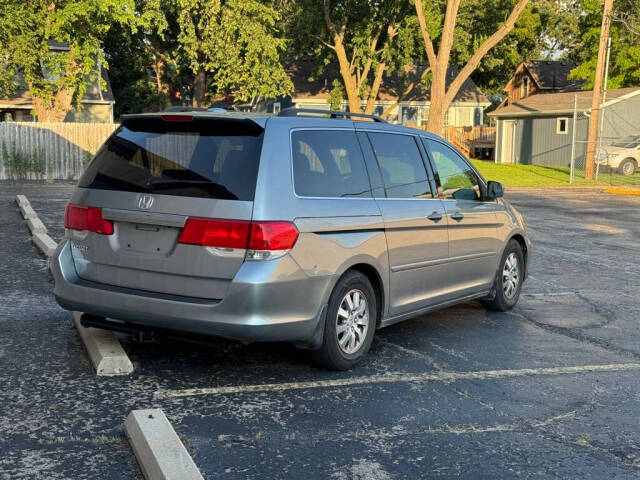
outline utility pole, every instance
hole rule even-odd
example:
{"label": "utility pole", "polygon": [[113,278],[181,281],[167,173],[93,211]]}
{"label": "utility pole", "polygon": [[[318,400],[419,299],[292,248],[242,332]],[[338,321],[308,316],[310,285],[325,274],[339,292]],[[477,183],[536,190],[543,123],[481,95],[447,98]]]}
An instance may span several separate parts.
{"label": "utility pole", "polygon": [[591,114],[589,120],[585,172],[585,179],[590,180],[593,178],[597,138],[598,134],[600,108],[602,97],[603,79],[606,62],[607,43],[609,36],[611,21],[611,14],[613,7],[613,0],[604,0],[604,8],[602,21],[598,55],[595,76],[592,101]]}

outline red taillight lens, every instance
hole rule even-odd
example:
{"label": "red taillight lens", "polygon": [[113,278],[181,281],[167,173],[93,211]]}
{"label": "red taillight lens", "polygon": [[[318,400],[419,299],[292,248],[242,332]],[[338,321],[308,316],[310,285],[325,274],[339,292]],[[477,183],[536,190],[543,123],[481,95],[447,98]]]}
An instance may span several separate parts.
{"label": "red taillight lens", "polygon": [[193,217],[189,217],[183,229],[179,238],[179,243],[228,248],[246,249],[248,244],[248,240],[250,228],[250,222],[246,221],[201,218]]}
{"label": "red taillight lens", "polygon": [[292,223],[275,221],[259,222],[253,222],[238,220],[212,219],[193,217],[189,217],[179,237],[179,243],[226,248],[261,250],[287,250],[293,247],[298,237],[298,231]]}
{"label": "red taillight lens", "polygon": [[296,227],[292,223],[276,221],[268,221],[264,222],[253,222],[251,225],[251,231],[249,245],[249,249],[254,250],[289,250],[294,246],[297,240],[299,233]]}
{"label": "red taillight lens", "polygon": [[107,235],[113,234],[113,222],[106,220],[102,217],[102,209],[97,207],[90,207],[74,205],[68,205],[65,211],[64,223],[65,227],[69,229],[87,231]]}

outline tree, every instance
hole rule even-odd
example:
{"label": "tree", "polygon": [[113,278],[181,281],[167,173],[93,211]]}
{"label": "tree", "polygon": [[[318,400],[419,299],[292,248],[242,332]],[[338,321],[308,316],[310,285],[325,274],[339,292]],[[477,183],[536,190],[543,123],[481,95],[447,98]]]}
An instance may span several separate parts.
{"label": "tree", "polygon": [[[97,81],[104,87],[100,74],[100,66],[106,66],[100,46],[105,35],[113,25],[123,25],[135,30],[135,20],[133,0],[0,0],[0,9],[3,13],[0,49],[3,66],[0,76],[0,94],[9,95],[15,92],[21,82],[25,82],[33,98],[35,112],[39,121],[62,121],[75,102],[79,106],[88,84]],[[69,50],[51,51],[49,41],[63,42]]]}
{"label": "tree", "polygon": [[[415,0],[415,7],[426,54],[430,68],[431,82],[430,95],[431,101],[427,126],[427,130],[442,135],[446,111],[464,83],[476,69],[486,54],[512,31],[519,17],[527,6],[529,0],[518,0],[503,24],[492,34],[481,41],[456,75],[451,82],[447,85],[447,75],[450,65],[452,51],[456,38],[456,24],[458,19],[461,0],[447,0],[444,14],[440,13],[439,5],[435,2],[430,2],[423,4],[422,0]],[[434,40],[439,38],[439,43],[437,53]]]}
{"label": "tree", "polygon": [[387,74],[406,65],[412,64],[416,45],[416,24],[410,15],[411,9],[408,0],[382,0],[378,1],[362,0],[297,0],[288,4],[288,16],[291,20],[286,33],[294,40],[294,53],[299,55],[311,53],[318,61],[320,69],[329,63],[337,62],[342,82],[342,88],[333,90],[332,100],[341,91],[346,95],[349,111],[361,113],[363,105],[365,113],[372,113],[384,78]]}
{"label": "tree", "polygon": [[179,69],[189,69],[192,74],[192,102],[194,106],[205,106],[207,93],[219,97],[232,94],[235,100],[245,101],[258,96],[273,97],[291,92],[293,86],[282,65],[281,57],[286,47],[286,41],[278,35],[279,14],[275,9],[256,0],[177,0],[178,46],[174,56]]}
{"label": "tree", "polygon": [[114,116],[117,120],[121,114],[163,110],[168,105],[170,92],[174,79],[163,71],[156,70],[156,79],[149,75],[149,70],[158,64],[150,48],[145,31],[140,27],[135,33],[121,26],[113,26],[108,33],[103,44],[105,56],[109,66],[109,76],[115,100],[114,111]]}
{"label": "tree", "polygon": [[[610,66],[608,84],[608,88],[619,88],[635,86],[640,83],[640,0],[617,0],[614,4],[610,29],[611,45]],[[571,72],[571,78],[585,80],[585,90],[593,89],[599,46],[602,17],[602,4],[597,0],[581,0],[584,13],[580,19],[579,28],[581,33],[580,40],[571,54],[580,59],[581,64]]]}

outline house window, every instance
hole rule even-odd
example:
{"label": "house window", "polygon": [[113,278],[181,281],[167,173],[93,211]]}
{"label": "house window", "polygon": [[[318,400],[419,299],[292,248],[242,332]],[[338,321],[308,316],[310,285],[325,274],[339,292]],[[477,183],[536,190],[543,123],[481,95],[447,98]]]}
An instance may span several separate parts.
{"label": "house window", "polygon": [[529,82],[528,77],[524,76],[522,80],[521,87],[521,98],[525,98],[528,96],[529,92]]}
{"label": "house window", "polygon": [[273,105],[273,112],[276,116],[277,115],[280,113],[281,109],[281,103],[279,102],[275,102]]}
{"label": "house window", "polygon": [[429,107],[427,106],[425,107],[419,107],[418,111],[419,113],[419,118],[418,125],[421,126],[426,126],[427,122],[428,122],[429,112]]}
{"label": "house window", "polygon": [[568,132],[568,118],[566,117],[560,117],[562,118],[557,118],[556,131],[557,134],[567,134]]}

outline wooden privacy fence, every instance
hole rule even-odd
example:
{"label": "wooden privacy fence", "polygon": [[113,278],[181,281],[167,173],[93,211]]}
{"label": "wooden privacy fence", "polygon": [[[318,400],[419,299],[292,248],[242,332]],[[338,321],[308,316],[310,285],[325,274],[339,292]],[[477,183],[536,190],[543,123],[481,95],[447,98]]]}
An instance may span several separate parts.
{"label": "wooden privacy fence", "polygon": [[119,124],[97,123],[0,122],[0,180],[13,179],[77,179],[92,156],[112,132],[117,128]]}

